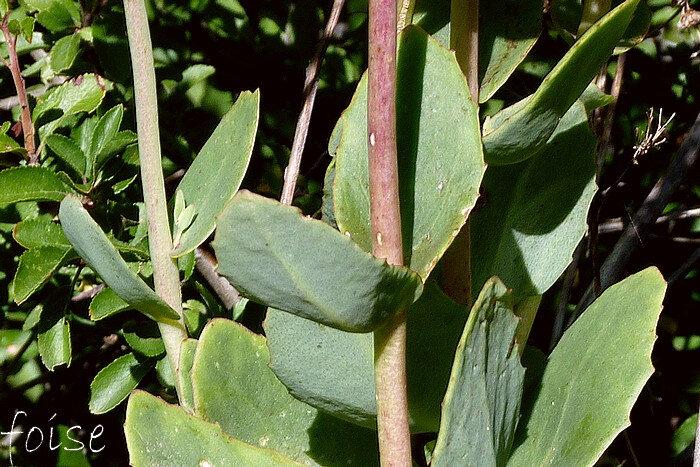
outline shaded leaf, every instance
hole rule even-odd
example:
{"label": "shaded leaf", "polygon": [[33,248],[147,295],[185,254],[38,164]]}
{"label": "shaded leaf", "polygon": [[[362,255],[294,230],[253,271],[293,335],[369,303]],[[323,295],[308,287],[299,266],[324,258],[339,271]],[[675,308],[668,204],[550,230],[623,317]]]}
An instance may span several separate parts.
{"label": "shaded leaf", "polygon": [[656,336],[655,329],[661,311],[666,285],[657,268],[648,268],[607,289],[566,332],[550,356],[539,384],[526,397],[523,404],[523,420],[518,430],[515,449],[508,466],[555,465],[592,465],[620,432],[629,425],[629,412],[646,382],[653,372],[650,356]]}
{"label": "shaded leaf", "polygon": [[194,364],[195,354],[198,343],[196,339],[187,338],[181,344],[180,352],[177,375],[179,379],[180,395],[180,403],[184,409],[193,414],[195,408],[191,371]]}
{"label": "shaded leaf", "polygon": [[368,332],[379,326],[397,311],[411,303],[420,293],[422,285],[418,277],[406,268],[390,266],[359,249],[351,240],[320,221],[304,217],[297,209],[242,190],[233,199],[219,218],[214,247],[219,264],[219,270],[241,293],[267,305],[338,328],[354,332]]}
{"label": "shaded leaf", "polygon": [[130,464],[135,466],[168,467],[175,465],[200,466],[218,466],[257,465],[275,466],[282,465],[300,465],[271,450],[253,446],[232,438],[225,434],[219,426],[188,414],[176,405],[171,405],[143,391],[136,391],[131,395],[127,408],[125,426],[126,441],[130,457]]}
{"label": "shaded leaf", "polygon": [[24,220],[16,224],[12,231],[14,240],[25,248],[30,249],[48,246],[63,248],[72,248],[60,225],[43,216]]}
{"label": "shaded leaf", "polygon": [[238,189],[249,164],[258,124],[259,114],[259,90],[252,93],[246,91],[242,93],[231,109],[223,118],[193,162],[178,186],[177,190],[181,191],[187,204],[194,207],[196,214],[192,224],[183,234],[173,251],[173,256],[180,256],[193,250],[207,239],[214,230],[217,216],[221,213]]}
{"label": "shaded leaf", "polygon": [[101,276],[105,283],[126,302],[152,319],[158,321],[164,319],[178,319],[177,313],[168,305],[140,278],[130,270],[125,262],[99,226],[83,208],[79,198],[70,195],[62,201],[59,212],[62,226],[66,236],[80,256]]}
{"label": "shaded leaf", "polygon": [[478,290],[492,275],[498,275],[509,288],[513,289],[516,303],[523,298],[543,293],[556,281],[570,263],[573,252],[586,230],[586,215],[596,188],[594,180],[595,165],[594,156],[596,141],[589,128],[583,104],[577,103],[565,116],[541,155],[518,164],[500,167],[489,167],[483,182],[485,206],[475,212],[471,222],[472,245],[473,289]]}
{"label": "shaded leaf", "polygon": [[74,170],[81,176],[85,176],[86,158],[78,144],[72,139],[62,135],[56,134],[52,134],[46,139],[47,145],[57,156],[59,158]]}
{"label": "shaded leaf", "polygon": [[481,466],[504,466],[509,456],[519,416],[525,371],[521,365],[517,348],[514,344],[518,319],[513,313],[513,303],[511,293],[496,277],[486,283],[474,305],[457,348],[449,384],[443,404],[441,425],[431,463],[435,467],[460,465]]}
{"label": "shaded leaf", "polygon": [[517,163],[540,153],[557,126],[560,119],[580,96],[611,54],[614,47],[631,19],[639,0],[628,0],[603,17],[580,38],[547,76],[535,93],[510,107],[503,110],[483,124],[483,141],[486,160],[490,165],[503,165]]}
{"label": "shaded leaf", "polygon": [[123,106],[119,104],[108,111],[100,118],[96,125],[91,138],[90,148],[87,154],[87,163],[85,171],[90,177],[94,177],[97,169],[98,159],[105,159],[101,155],[105,149],[114,139],[120,128],[123,115]]}
{"label": "shaded leaf", "polygon": [[541,30],[542,14],[542,2],[538,0],[491,0],[479,3],[480,12],[479,39],[479,72],[480,84],[479,99],[481,103],[486,102],[506,81],[524,59],[537,41]]}
{"label": "shaded leaf", "polygon": [[70,259],[74,256],[74,252],[69,248],[46,246],[25,251],[21,256],[13,282],[14,299],[17,304],[21,304],[46,283],[56,271]]}
{"label": "shaded leaf", "polygon": [[54,303],[52,306],[43,308],[38,325],[38,331],[37,338],[39,353],[42,361],[48,370],[53,371],[55,367],[63,364],[70,366],[72,358],[72,351],[70,325],[66,319],[63,308]]}
{"label": "shaded leaf", "polygon": [[110,288],[105,288],[95,295],[91,301],[89,308],[90,318],[95,321],[109,317],[120,312],[128,310],[133,308],[128,303],[123,300]]}
{"label": "shaded leaf", "polygon": [[131,348],[138,354],[148,357],[157,357],[165,352],[165,348],[157,324],[152,321],[128,321],[122,328],[124,338]]}
{"label": "shaded leaf", "polygon": [[[295,397],[324,411],[362,426],[376,428],[376,411],[374,373],[374,350],[372,334],[347,333],[270,308],[264,324],[271,355],[270,367]],[[467,318],[467,309],[457,304],[444,295],[434,283],[428,283],[423,294],[408,310],[407,325],[407,390],[412,431],[417,432],[437,432],[440,420],[440,408],[448,382],[454,353]]]}

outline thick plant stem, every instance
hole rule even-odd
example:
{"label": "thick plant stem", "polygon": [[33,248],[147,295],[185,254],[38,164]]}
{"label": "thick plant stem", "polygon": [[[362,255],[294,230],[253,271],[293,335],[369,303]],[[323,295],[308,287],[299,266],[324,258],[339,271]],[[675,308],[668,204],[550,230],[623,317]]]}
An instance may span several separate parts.
{"label": "thick plant stem", "polygon": [[27,160],[30,165],[38,165],[39,161],[39,155],[36,151],[35,132],[34,126],[32,120],[24,79],[21,74],[21,70],[16,49],[17,41],[17,36],[13,36],[9,31],[7,23],[7,14],[0,25],[2,31],[8,48],[9,58],[9,62],[4,63],[10,70],[16,90],[20,108],[20,118],[24,139],[24,147],[27,152]]}
{"label": "thick plant stem", "polygon": [[[478,62],[478,30],[479,0],[451,0],[451,29],[450,46],[454,51],[459,64],[467,80],[472,100],[478,104],[479,97]],[[472,283],[470,222],[468,218],[464,225],[446,252],[443,258],[443,273],[441,281],[441,285],[446,294],[459,303],[471,308],[472,300]]]}
{"label": "thick plant stem", "polygon": [[[177,372],[179,358],[180,344],[187,336],[182,317],[183,316],[178,268],[170,255],[172,244],[161,161],[161,155],[158,122],[157,93],[152,48],[146,9],[144,0],[124,0],[124,5],[133,71],[139,153],[143,191],[148,221],[149,246],[156,292],[165,301],[180,315],[180,320],[165,320],[158,323],[173,372]],[[179,383],[177,389],[180,395]]]}
{"label": "thick plant stem", "polygon": [[[396,89],[397,5],[396,0],[369,0],[369,58],[368,131],[370,207],[373,238],[373,254],[379,258],[385,258],[389,264],[401,265],[403,261],[396,135]],[[381,466],[411,466],[411,451],[406,388],[406,333],[405,312],[400,312],[374,334],[377,418]]]}

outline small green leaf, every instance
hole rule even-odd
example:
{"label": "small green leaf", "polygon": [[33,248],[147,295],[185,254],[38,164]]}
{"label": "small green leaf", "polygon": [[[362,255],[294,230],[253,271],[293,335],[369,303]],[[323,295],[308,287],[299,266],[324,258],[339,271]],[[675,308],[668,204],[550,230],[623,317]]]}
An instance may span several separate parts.
{"label": "small green leaf", "polygon": [[377,465],[378,458],[376,432],[350,424],[319,411],[291,396],[268,367],[270,359],[265,339],[233,321],[218,318],[210,321],[199,339],[192,373],[195,407],[195,413],[201,418],[219,424],[225,432],[236,438],[253,445],[270,448],[299,462],[312,465],[355,465],[368,466]]}
{"label": "small green leaf", "polygon": [[183,408],[189,412],[194,414],[194,399],[191,372],[194,362],[198,341],[195,339],[187,338],[181,344],[177,376],[179,379],[179,386],[181,389],[181,398],[180,402]]}
{"label": "small green leaf", "polygon": [[19,20],[15,19],[13,19],[8,22],[7,26],[9,33],[13,35],[14,36],[20,36],[22,33],[22,31]]}
{"label": "small green leaf", "polygon": [[43,26],[53,33],[60,33],[80,26],[80,11],[77,3],[70,0],[53,0],[49,2],[37,1],[33,1],[30,8],[40,10],[36,17],[37,21]]}
{"label": "small green leaf", "polygon": [[0,205],[14,203],[22,201],[60,201],[67,195],[73,193],[73,190],[66,185],[55,173],[49,169],[43,167],[25,166],[21,166],[4,170],[0,172]]}
{"label": "small green leaf", "polygon": [[61,447],[57,452],[56,466],[67,467],[92,467],[87,458],[86,454],[79,443],[76,440],[80,428],[76,426],[69,427],[65,425],[58,425],[56,429],[58,436],[58,442]]}
{"label": "small green leaf", "polygon": [[94,178],[97,168],[97,158],[104,159],[104,157],[100,158],[100,156],[114,139],[120,128],[123,116],[123,106],[119,104],[108,111],[100,118],[96,126],[92,135],[89,151],[87,153],[87,163],[85,172]]}
{"label": "small green leaf", "polygon": [[671,448],[673,456],[677,456],[684,452],[688,447],[692,445],[695,440],[698,422],[698,414],[696,413],[687,418],[674,432],[671,441]]}
{"label": "small green leaf", "polygon": [[186,201],[195,210],[197,215],[190,227],[174,245],[173,256],[180,256],[193,250],[203,242],[215,229],[216,218],[224,209],[238,189],[248,166],[252,152],[259,118],[259,90],[252,93],[246,91],[242,93],[231,109],[223,118],[193,162],[178,186],[177,190],[182,192]]}
{"label": "small green leaf", "polygon": [[449,384],[443,404],[441,425],[431,463],[435,467],[461,465],[504,466],[509,456],[519,416],[525,371],[520,363],[519,352],[514,344],[518,319],[513,313],[512,295],[499,279],[494,278],[486,283],[474,305],[457,348]]}
{"label": "small green leaf", "polygon": [[105,288],[93,297],[89,308],[90,318],[94,321],[106,318],[121,312],[132,309],[130,305],[119,297],[111,288]]}
{"label": "small green leaf", "polygon": [[69,248],[65,248],[50,246],[44,246],[25,251],[21,256],[13,282],[14,299],[17,304],[21,304],[45,284],[58,269],[74,256],[74,252]]}
{"label": "small green leaf", "polygon": [[[397,133],[400,199],[403,239],[404,263],[425,280],[461,228],[477,199],[479,186],[485,169],[482,153],[477,105],[471,99],[465,78],[453,54],[416,26],[409,26],[400,33],[397,68],[398,78],[397,101]],[[342,116],[342,135],[335,159],[335,174],[333,192],[336,221],[340,230],[366,251],[371,251],[372,241],[369,200],[367,116],[367,75],[361,79],[350,105]]]}
{"label": "small green leaf", "polygon": [[607,289],[566,332],[548,359],[542,378],[524,398],[522,423],[516,436],[515,448],[508,466],[557,465],[592,465],[621,431],[630,424],[629,413],[646,382],[653,372],[650,356],[656,336],[655,329],[661,311],[666,285],[662,276],[656,268],[648,268]]}
{"label": "small green leaf", "polygon": [[220,271],[241,293],[267,305],[334,327],[353,332],[368,332],[379,326],[397,311],[411,304],[423,289],[420,279],[407,268],[390,266],[383,260],[379,260],[362,251],[349,239],[322,222],[302,216],[299,210],[242,190],[235,196],[219,219],[214,245]]}
{"label": "small green leaf", "polygon": [[590,83],[581,96],[580,100],[584,105],[587,113],[590,115],[595,109],[606,106],[615,101],[614,97],[603,92],[598,86],[593,83]]}
{"label": "small green leaf", "polygon": [[61,306],[53,305],[42,310],[38,326],[38,334],[37,336],[39,353],[42,361],[48,370],[53,371],[55,367],[63,364],[70,366],[72,355],[71,335],[69,323],[66,319]]}
{"label": "small green leaf", "polygon": [[8,0],[0,0],[0,14],[5,15],[9,9],[8,2]]}
{"label": "small green leaf", "polygon": [[250,445],[228,436],[219,426],[188,414],[176,405],[171,405],[143,391],[136,391],[131,396],[127,406],[125,428],[126,440],[130,458],[130,465],[141,466],[235,466],[239,465],[290,466],[300,465],[274,451]]}
{"label": "small green leaf", "polygon": [[165,352],[165,348],[157,324],[152,321],[128,321],[123,326],[122,331],[124,338],[131,348],[138,354],[148,357],[157,357]]}
{"label": "small green leaf", "polygon": [[43,309],[43,303],[38,303],[27,316],[23,324],[22,329],[23,331],[30,330],[37,326],[39,323]]}
{"label": "small green leaf", "polygon": [[133,352],[117,358],[97,373],[90,386],[90,394],[89,409],[94,414],[102,414],[110,411],[120,404],[138,385],[141,380],[154,366],[156,360],[148,358],[138,358]]}
{"label": "small green leaf", "polygon": [[56,155],[60,159],[68,165],[80,175],[81,177],[85,175],[86,158],[79,145],[72,139],[62,135],[56,134],[52,134],[46,139],[47,145]]}
{"label": "small green leaf", "polygon": [[100,84],[94,74],[85,74],[71,80],[55,88],[48,93],[38,99],[38,102],[33,111],[33,120],[35,121],[42,117],[46,112],[55,109],[60,109],[63,113],[63,117],[55,121],[44,126],[40,131],[43,137],[48,137],[65,117],[82,112],[92,112],[99,106],[105,94],[104,86]]}
{"label": "small green leaf", "polygon": [[73,64],[79,52],[81,39],[79,34],[70,34],[72,35],[65,36],[56,41],[50,52],[50,61],[52,70],[56,73],[58,73],[71,67]]}
{"label": "small green leaf", "polygon": [[132,272],[99,226],[83,208],[79,198],[70,195],[62,201],[59,212],[61,223],[66,236],[80,256],[99,274],[107,285],[112,289],[125,301],[148,317],[157,321],[164,319],[178,319],[177,313],[168,305],[147,285],[137,275]]}
{"label": "small green leaf", "polygon": [[60,225],[43,216],[41,217],[30,218],[16,224],[12,231],[14,240],[25,248],[30,249],[48,246],[63,248],[72,248]]}
{"label": "small green leaf", "polygon": [[614,47],[629,23],[640,0],[628,0],[602,18],[581,37],[547,76],[535,93],[501,112],[485,122],[483,128],[483,139],[486,161],[491,165],[503,165],[517,163],[540,153],[557,126],[560,119],[577,100],[611,54]]}
{"label": "small green leaf", "polygon": [[26,41],[31,44],[32,43],[35,23],[35,18],[28,16],[21,20],[21,25],[22,33]]}

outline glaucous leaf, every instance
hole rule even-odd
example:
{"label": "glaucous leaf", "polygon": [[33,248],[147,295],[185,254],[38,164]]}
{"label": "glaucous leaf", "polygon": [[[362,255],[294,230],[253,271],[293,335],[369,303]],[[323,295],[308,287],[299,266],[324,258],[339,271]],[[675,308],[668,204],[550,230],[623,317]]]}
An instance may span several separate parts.
{"label": "glaucous leaf", "polygon": [[630,424],[629,417],[630,410],[653,371],[650,357],[656,336],[655,329],[661,311],[666,285],[662,276],[656,268],[648,268],[607,289],[566,332],[547,360],[543,375],[535,390],[526,394],[523,403],[523,422],[518,429],[514,451],[508,466],[556,465],[593,465],[603,452],[621,431]]}
{"label": "glaucous leaf", "polygon": [[[270,367],[295,397],[328,413],[366,427],[376,428],[376,404],[375,399],[373,334],[348,333],[270,308],[264,324],[271,355]],[[467,309],[450,300],[435,284],[430,282],[419,299],[409,308],[407,322],[407,386],[411,427],[414,432],[437,432],[440,421],[440,408],[448,382],[454,353],[467,317]]]}
{"label": "glaucous leaf", "polygon": [[494,277],[486,283],[474,305],[457,348],[449,384],[443,404],[440,429],[430,465],[438,467],[459,465],[504,466],[510,454],[519,415],[525,371],[521,365],[519,353],[515,342],[518,319],[513,312],[512,295],[501,281]]}
{"label": "glaucous leaf", "polygon": [[509,288],[513,289],[516,302],[526,297],[542,294],[554,283],[569,264],[575,248],[586,231],[586,215],[596,188],[594,155],[596,140],[589,128],[583,104],[577,103],[567,112],[541,154],[518,164],[488,168],[483,184],[483,207],[474,212],[471,223],[472,244],[473,290],[479,290],[490,277],[497,275]]}
{"label": "glaucous leaf", "polygon": [[141,380],[154,366],[156,360],[143,357],[137,357],[133,352],[119,357],[100,370],[93,380],[90,386],[90,394],[89,409],[94,414],[100,414],[108,412],[120,404],[137,386]]}
{"label": "glaucous leaf", "polygon": [[251,92],[244,91],[229,112],[222,119],[195,159],[178,186],[177,191],[182,192],[186,204],[193,207],[196,214],[192,223],[184,232],[174,247],[173,256],[181,256],[193,250],[207,239],[215,228],[216,218],[224,209],[238,189],[247,169],[251,156],[259,119],[259,91]]}
{"label": "glaucous leaf", "polygon": [[133,307],[152,319],[158,321],[164,319],[178,319],[177,313],[168,305],[139,277],[129,269],[126,263],[96,222],[90,216],[82,206],[80,199],[74,196],[69,196],[62,201],[59,212],[59,217],[66,236],[78,253],[115,293]]}
{"label": "glaucous leaf", "polygon": [[14,203],[22,201],[61,201],[65,196],[74,192],[52,170],[43,167],[29,166],[21,166],[7,169],[0,172],[0,205]]}
{"label": "glaucous leaf", "polygon": [[167,467],[175,465],[200,466],[226,466],[249,465],[282,466],[296,466],[301,465],[273,451],[248,444],[230,437],[217,425],[188,414],[176,405],[171,405],[154,396],[142,391],[135,391],[130,398],[127,406],[125,428],[126,441],[132,466]]}
{"label": "glaucous leaf", "polygon": [[479,3],[480,12],[479,39],[479,72],[480,84],[479,99],[481,103],[486,102],[506,81],[531,50],[538,38],[541,30],[542,14],[542,2],[538,0],[491,0]]}
{"label": "glaucous leaf", "polygon": [[364,252],[348,238],[320,221],[305,217],[297,209],[246,191],[241,191],[233,199],[219,218],[215,240],[213,244],[219,264],[219,272],[229,280],[240,293],[264,304],[334,327],[354,332],[366,332],[374,330],[399,310],[409,305],[420,295],[422,284],[418,276],[406,268],[390,266],[383,260],[379,260]]}
{"label": "glaucous leaf", "polygon": [[182,407],[190,413],[194,413],[194,397],[191,373],[194,362],[198,341],[195,339],[188,338],[183,341],[181,345],[179,359],[177,375],[179,379],[180,395],[180,403]]}
{"label": "glaucous leaf", "polygon": [[[485,167],[481,147],[477,106],[471,100],[466,81],[453,54],[416,26],[409,26],[400,34],[398,58],[397,131],[400,198],[405,263],[425,280],[464,223],[475,202]],[[369,208],[367,114],[367,79],[366,74],[360,82],[350,105],[343,115],[342,135],[335,159],[334,203],[336,219],[340,230],[366,251],[371,251],[372,239]]]}
{"label": "glaucous leaf", "polygon": [[504,165],[517,163],[536,155],[541,152],[563,116],[582,94],[590,82],[610,56],[614,47],[629,23],[640,0],[627,0],[602,18],[588,30],[572,47],[548,75],[534,94],[503,110],[483,124],[483,141],[486,160],[490,165]]}
{"label": "glaucous leaf", "polygon": [[378,465],[376,432],[348,423],[317,410],[291,396],[268,367],[270,359],[265,339],[233,321],[218,318],[209,322],[199,339],[192,374],[192,381],[194,392],[195,412],[200,418],[219,424],[225,433],[252,445],[272,449],[299,462],[314,465]]}

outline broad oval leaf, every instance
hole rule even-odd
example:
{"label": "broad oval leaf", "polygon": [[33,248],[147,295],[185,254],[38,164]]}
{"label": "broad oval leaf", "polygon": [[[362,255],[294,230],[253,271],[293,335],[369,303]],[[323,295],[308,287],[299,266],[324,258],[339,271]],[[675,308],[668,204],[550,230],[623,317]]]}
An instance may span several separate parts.
{"label": "broad oval leaf", "polygon": [[252,152],[259,119],[259,91],[252,92],[244,91],[229,112],[223,118],[195,159],[178,186],[177,191],[181,191],[188,206],[194,206],[195,217],[192,223],[182,235],[179,242],[174,247],[172,255],[176,257],[181,256],[193,250],[207,239],[214,230],[217,216],[221,213],[238,189],[248,166]]}
{"label": "broad oval leaf", "polygon": [[122,299],[111,289],[107,287],[96,294],[91,301],[89,309],[90,318],[95,321],[109,317],[113,315],[133,308],[129,304]]}
{"label": "broad oval leaf", "polygon": [[[374,351],[372,334],[347,333],[270,308],[264,324],[271,355],[270,367],[295,397],[324,411],[362,426],[376,428],[376,411],[374,373]],[[467,317],[467,309],[451,300],[433,283],[428,283],[423,294],[409,309],[407,320],[407,389],[412,432],[437,432],[440,421],[440,407],[448,383],[453,356]]]}
{"label": "broad oval leaf", "polygon": [[297,209],[242,190],[232,200],[219,218],[216,236],[213,244],[219,264],[219,270],[241,293],[267,305],[334,327],[353,332],[368,332],[377,328],[396,312],[412,303],[423,289],[419,277],[407,268],[392,266],[364,252],[348,238],[320,221],[304,217]]}
{"label": "broad oval leaf", "polygon": [[60,159],[68,165],[80,175],[81,177],[85,175],[86,163],[86,157],[79,145],[72,139],[62,135],[56,134],[51,134],[46,140],[47,145],[57,156]]}
{"label": "broad oval leaf", "polygon": [[59,213],[61,224],[66,236],[80,256],[101,276],[105,283],[125,301],[148,317],[157,321],[165,319],[179,319],[177,313],[158,296],[145,282],[129,269],[126,263],[101,229],[82,206],[80,199],[75,196],[68,196],[61,203]]}
{"label": "broad oval leaf", "polygon": [[22,201],[60,201],[69,194],[75,192],[65,184],[52,170],[43,167],[27,166],[21,166],[7,169],[0,172],[0,205],[14,203]]}
{"label": "broad oval leaf", "polygon": [[33,120],[37,120],[48,111],[54,109],[59,109],[63,111],[64,117],[81,112],[91,112],[95,110],[102,101],[106,91],[94,74],[85,74],[71,80],[55,88],[45,95],[38,99],[37,105],[33,111]]}
{"label": "broad oval leaf", "polygon": [[[463,225],[478,196],[478,189],[485,168],[481,147],[477,106],[471,100],[465,79],[453,54],[416,26],[409,26],[401,33],[398,57],[397,133],[400,197],[405,263],[425,280]],[[371,251],[372,239],[369,207],[367,113],[367,79],[366,74],[360,82],[350,105],[343,115],[342,134],[335,161],[334,202],[336,219],[341,232],[348,235],[366,251]]]}
{"label": "broad oval leaf", "polygon": [[165,347],[158,327],[156,323],[152,321],[127,321],[122,328],[123,337],[132,349],[138,354],[147,357],[156,357],[165,353]]}
{"label": "broad oval leaf", "polygon": [[190,466],[234,466],[241,465],[294,466],[300,465],[274,451],[251,445],[230,437],[219,426],[188,414],[176,405],[169,404],[154,396],[142,391],[135,391],[130,397],[126,412],[125,431],[131,466],[168,467],[175,465]]}
{"label": "broad oval leaf", "polygon": [[63,365],[71,366],[72,354],[71,330],[62,308],[54,305],[49,307],[42,307],[38,324],[37,335],[37,341],[39,353],[42,361],[48,370],[53,371],[56,366]]}
{"label": "broad oval leaf", "polygon": [[518,420],[524,381],[525,369],[521,366],[518,348],[515,343],[518,318],[514,315],[512,295],[501,281],[494,277],[486,283],[473,307],[458,346],[447,391],[444,399],[440,429],[430,465],[438,467],[460,465],[481,466],[504,466],[509,457]]}
{"label": "broad oval leaf", "polygon": [[359,427],[326,414],[292,397],[269,368],[269,352],[263,337],[253,333],[241,325],[232,321],[218,318],[210,321],[202,333],[197,346],[192,374],[196,416],[219,424],[225,432],[238,439],[256,446],[269,448],[302,463],[314,465],[377,465],[378,458],[376,432]]}
{"label": "broad oval leaf", "polygon": [[62,37],[56,41],[50,52],[50,66],[54,73],[58,73],[71,67],[73,64],[80,50],[80,36],[77,32],[70,35]]}
{"label": "broad oval leaf", "polygon": [[96,125],[91,137],[89,149],[86,155],[86,165],[85,172],[91,179],[95,177],[95,173],[98,167],[98,162],[103,158],[101,156],[110,143],[115,139],[121,125],[123,114],[123,106],[119,104],[106,112],[99,120]]}
{"label": "broad oval leaf", "polygon": [[614,47],[629,23],[640,0],[628,0],[602,18],[588,30],[571,48],[562,59],[547,76],[534,94],[495,115],[492,119],[485,121],[483,129],[483,141],[486,160],[490,165],[503,165],[517,163],[540,153],[557,126],[560,119],[577,100],[611,54]]}
{"label": "broad oval leaf", "polygon": [[538,38],[541,30],[542,14],[542,0],[491,0],[479,2],[480,14],[479,37],[479,72],[480,84],[479,99],[480,103],[486,102],[506,81],[531,50]]}
{"label": "broad oval leaf", "polygon": [[607,289],[566,332],[548,359],[541,380],[523,402],[523,420],[527,421],[519,428],[516,437],[516,446],[508,466],[557,465],[593,465],[618,434],[630,424],[629,412],[653,370],[650,357],[656,336],[655,329],[661,311],[666,285],[662,276],[656,268],[648,268]]}
{"label": "broad oval leaf", "polygon": [[471,223],[472,245],[473,289],[478,291],[491,276],[496,275],[514,292],[516,303],[526,297],[544,293],[559,277],[571,261],[572,254],[587,228],[586,219],[588,209],[596,189],[594,153],[596,141],[589,128],[583,104],[577,103],[564,117],[542,154],[521,163],[502,167],[489,167],[483,181],[483,207],[474,212]]}
{"label": "broad oval leaf", "polygon": [[71,246],[60,225],[44,216],[40,216],[24,220],[16,224],[12,231],[14,240],[22,246],[28,249],[50,246],[70,249]]}
{"label": "broad oval leaf", "polygon": [[133,352],[119,357],[99,371],[90,385],[90,394],[89,409],[94,414],[100,414],[108,412],[124,401],[137,386],[141,380],[154,366],[155,360],[141,357],[137,358]]}

